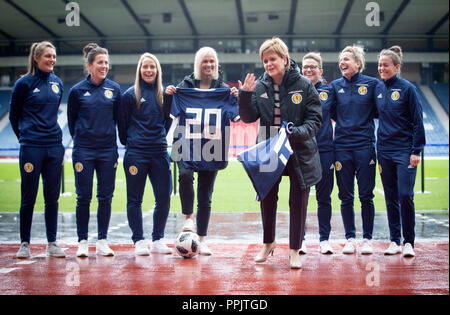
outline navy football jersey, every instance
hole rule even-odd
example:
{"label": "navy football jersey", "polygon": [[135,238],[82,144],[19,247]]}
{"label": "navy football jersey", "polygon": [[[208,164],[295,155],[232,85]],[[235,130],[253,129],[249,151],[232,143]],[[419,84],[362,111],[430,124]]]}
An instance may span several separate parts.
{"label": "navy football jersey", "polygon": [[172,150],[172,159],[175,161],[182,161],[185,167],[196,171],[211,170],[218,170],[223,169],[227,166],[230,128],[230,120],[239,121],[237,101],[236,97],[230,94],[230,89],[226,88],[222,88],[205,90],[188,88],[177,88],[177,92],[173,96],[171,115],[172,118],[179,118],[178,128],[175,131],[175,138],[179,138],[173,143]]}

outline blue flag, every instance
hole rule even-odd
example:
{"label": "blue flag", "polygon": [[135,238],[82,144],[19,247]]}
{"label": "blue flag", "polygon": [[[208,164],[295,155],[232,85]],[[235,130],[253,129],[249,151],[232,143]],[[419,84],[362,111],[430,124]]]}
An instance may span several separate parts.
{"label": "blue flag", "polygon": [[287,164],[289,159],[293,152],[288,139],[286,129],[287,124],[284,122],[278,133],[275,137],[272,137],[240,153],[237,158],[242,164],[251,180],[257,194],[256,198],[259,202],[264,199],[282,174]]}

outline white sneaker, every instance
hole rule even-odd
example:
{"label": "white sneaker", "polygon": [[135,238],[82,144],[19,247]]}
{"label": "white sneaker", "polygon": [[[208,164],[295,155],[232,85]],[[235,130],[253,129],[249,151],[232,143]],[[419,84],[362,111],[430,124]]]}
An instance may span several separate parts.
{"label": "white sneaker", "polygon": [[332,254],[334,253],[332,247],[330,245],[328,240],[325,240],[320,242],[320,252],[323,254]]}
{"label": "white sneaker", "polygon": [[371,245],[371,243],[369,239],[364,239],[363,242],[361,250],[361,254],[366,255],[374,254],[373,253],[373,249]]}
{"label": "white sneaker", "polygon": [[140,256],[146,256],[150,255],[150,252],[148,248],[148,244],[146,240],[140,240],[135,243],[135,255]]}
{"label": "white sneaker", "polygon": [[109,246],[106,239],[101,239],[96,242],[96,254],[103,256],[114,256],[114,252]]}
{"label": "white sneaker", "polygon": [[355,240],[354,238],[350,238],[349,240],[348,238],[343,249],[343,254],[354,254],[355,252]]}
{"label": "white sneaker", "polygon": [[30,256],[30,246],[28,242],[22,242],[19,251],[17,252],[16,257],[21,259],[25,258],[29,258]]}
{"label": "white sneaker", "polygon": [[78,257],[88,257],[88,244],[87,240],[82,240],[79,242],[78,249],[76,255]]}
{"label": "white sneaker", "polygon": [[403,252],[403,257],[415,257],[415,253],[411,244],[410,243],[406,243],[405,245],[404,243]]}
{"label": "white sneaker", "polygon": [[389,246],[384,252],[385,255],[393,255],[400,254],[402,251],[401,246],[397,245],[395,242],[391,242]]}
{"label": "white sneaker", "polygon": [[195,227],[194,222],[193,220],[189,218],[190,219],[186,219],[182,229],[182,232],[195,232]]}
{"label": "white sneaker", "polygon": [[171,254],[172,252],[172,250],[160,239],[161,240],[153,241],[152,243],[150,252],[154,253],[167,254]]}
{"label": "white sneaker", "polygon": [[66,255],[64,251],[55,243],[57,242],[49,242],[46,249],[47,256],[51,257],[64,258],[66,257]]}
{"label": "white sneaker", "polygon": [[302,244],[301,249],[300,247],[299,254],[303,255],[306,254],[307,254],[307,248],[305,243],[307,242],[303,241]]}
{"label": "white sneaker", "polygon": [[199,254],[202,255],[208,256],[212,255],[212,252],[208,247],[206,243],[207,242],[200,242],[200,247]]}

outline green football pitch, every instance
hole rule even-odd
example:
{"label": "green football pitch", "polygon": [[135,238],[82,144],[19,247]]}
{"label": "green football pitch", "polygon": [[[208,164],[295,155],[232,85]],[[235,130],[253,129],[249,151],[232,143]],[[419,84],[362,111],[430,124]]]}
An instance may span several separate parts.
{"label": "green football pitch", "polygon": [[[236,212],[259,211],[259,204],[255,199],[255,192],[251,183],[241,164],[237,162],[230,162],[228,167],[218,173],[213,196],[212,209],[217,212]],[[449,210],[449,164],[448,160],[425,160],[425,193],[421,193],[422,189],[421,176],[421,163],[418,170],[415,188],[415,204],[417,210]],[[0,163],[0,212],[18,212],[20,205],[20,175],[18,163]],[[65,212],[75,211],[76,197],[72,164],[66,161],[65,166],[65,192],[70,194],[59,199],[59,210]],[[112,205],[112,211],[126,211],[126,184],[123,166],[119,164],[117,171],[116,185]],[[283,211],[288,211],[289,181],[286,176],[280,185],[279,202],[278,210]],[[376,211],[386,211],[380,176],[377,174],[374,200]],[[154,198],[151,184],[147,179],[146,190],[144,195],[143,212],[152,209],[154,205]],[[44,202],[42,192],[42,183],[40,183],[39,192],[36,202],[35,211],[44,211]],[[171,201],[171,212],[181,212],[180,200],[178,195],[173,195]],[[308,211],[317,211],[317,205],[314,188],[311,188]],[[339,211],[340,203],[335,185],[332,196],[333,211]],[[96,195],[96,179],[94,183],[93,199],[91,205],[91,211],[96,211],[97,206]],[[355,209],[359,211],[360,207],[357,192],[357,185],[355,185]]]}

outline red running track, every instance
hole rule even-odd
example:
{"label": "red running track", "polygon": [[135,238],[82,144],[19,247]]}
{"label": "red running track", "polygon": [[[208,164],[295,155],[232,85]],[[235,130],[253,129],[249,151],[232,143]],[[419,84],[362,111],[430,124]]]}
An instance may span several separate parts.
{"label": "red running track", "polygon": [[383,250],[388,246],[387,242],[373,242],[375,254],[369,256],[341,254],[343,244],[334,243],[333,246],[337,253],[333,255],[323,255],[318,253],[318,243],[308,243],[309,254],[302,256],[303,268],[299,270],[293,270],[289,268],[287,243],[278,245],[273,256],[267,262],[260,264],[253,263],[253,259],[260,249],[260,245],[252,244],[209,244],[214,256],[200,256],[193,259],[183,259],[175,254],[171,255],[154,254],[144,257],[135,257],[133,245],[111,245],[116,254],[114,257],[96,257],[94,246],[90,246],[90,258],[75,258],[76,246],[66,246],[67,259],[45,257],[45,245],[31,245],[32,258],[24,260],[14,258],[19,245],[0,244],[0,295],[55,294],[59,295],[86,294],[118,294],[183,295],[187,294],[206,295],[296,295],[310,294],[319,295],[349,294],[353,295],[370,294],[411,294],[415,295],[428,294],[449,294],[449,242],[422,241],[416,244],[416,258],[404,258],[400,255],[392,256],[383,256]]}

